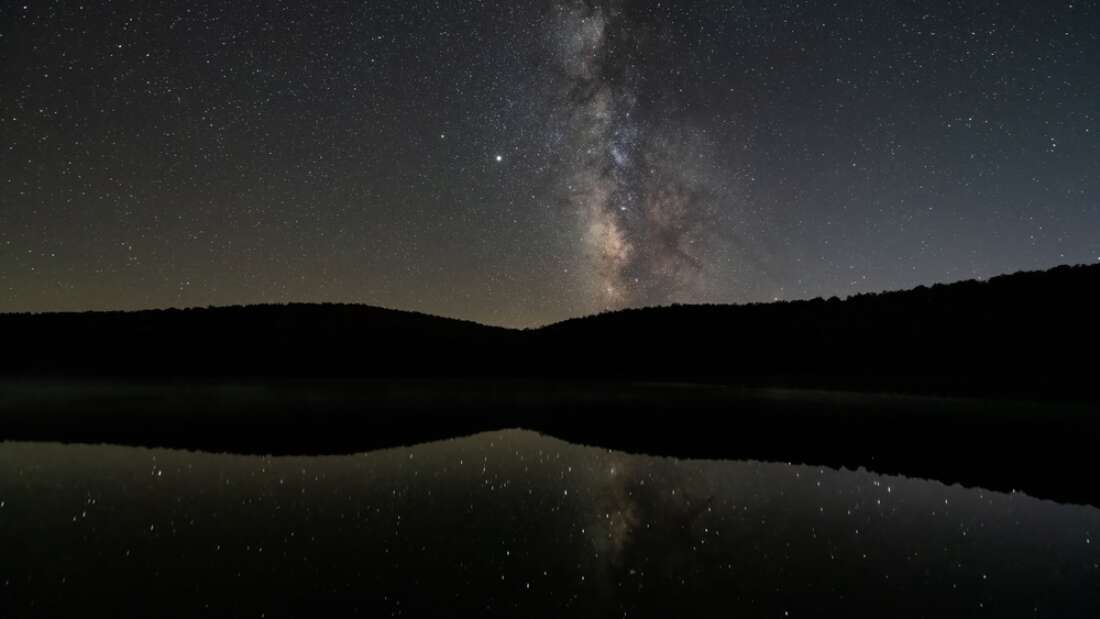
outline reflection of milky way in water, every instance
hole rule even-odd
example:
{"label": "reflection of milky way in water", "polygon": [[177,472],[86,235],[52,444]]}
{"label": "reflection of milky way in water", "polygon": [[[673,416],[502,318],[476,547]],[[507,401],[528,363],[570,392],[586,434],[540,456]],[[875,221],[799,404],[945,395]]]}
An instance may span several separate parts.
{"label": "reflection of milky way in water", "polygon": [[790,465],[639,457],[572,445],[527,432],[505,431],[414,447],[352,456],[261,458],[128,448],[7,443],[0,446],[0,583],[16,617],[67,613],[273,616],[319,612],[368,615],[438,613],[540,616],[691,616],[723,611],[740,616],[873,615],[1095,616],[1099,608],[1100,510],[902,478]]}

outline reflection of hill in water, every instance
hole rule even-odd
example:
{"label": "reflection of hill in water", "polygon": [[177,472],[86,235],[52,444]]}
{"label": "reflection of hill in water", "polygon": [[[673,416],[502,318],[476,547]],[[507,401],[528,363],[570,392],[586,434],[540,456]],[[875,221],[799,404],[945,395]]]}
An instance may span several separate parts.
{"label": "reflection of hill in water", "polygon": [[1100,545],[1091,540],[1100,530],[1100,510],[866,472],[752,462],[690,461],[638,456],[577,446],[526,431],[499,431],[460,439],[347,456],[236,456],[125,447],[14,443],[0,444],[0,534],[5,551],[3,579],[16,616],[88,611],[94,614],[247,615],[319,612],[531,616],[699,616],[717,611],[743,616],[865,615],[870,616],[967,616],[984,611],[996,616],[1095,616],[1100,607]]}
{"label": "reflection of hill in water", "polygon": [[1100,505],[1100,487],[1079,476],[1095,468],[1094,448],[1100,433],[1100,419],[1093,404],[939,398],[794,390],[755,389],[693,384],[509,381],[487,380],[418,380],[246,383],[0,382],[0,439],[124,444],[245,453],[317,454],[346,453],[424,442],[519,426],[571,441],[626,451],[687,458],[749,459],[805,463],[843,468],[867,467],[881,472],[1008,491],[1017,490],[1061,502]]}

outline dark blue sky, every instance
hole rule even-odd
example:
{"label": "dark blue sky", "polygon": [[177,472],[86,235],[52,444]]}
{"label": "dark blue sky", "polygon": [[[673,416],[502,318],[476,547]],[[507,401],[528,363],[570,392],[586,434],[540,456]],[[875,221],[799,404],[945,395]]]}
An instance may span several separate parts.
{"label": "dark blue sky", "polygon": [[0,311],[104,309],[295,301],[352,301],[461,317],[495,324],[530,325],[617,307],[678,302],[737,302],[847,294],[1100,260],[1100,10],[1095,2],[423,2],[267,2],[3,3],[0,17]]}

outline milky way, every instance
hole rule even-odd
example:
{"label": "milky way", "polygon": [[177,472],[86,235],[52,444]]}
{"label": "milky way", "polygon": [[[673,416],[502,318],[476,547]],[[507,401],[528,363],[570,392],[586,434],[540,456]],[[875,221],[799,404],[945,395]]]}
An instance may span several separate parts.
{"label": "milky way", "polygon": [[576,215],[582,245],[590,270],[589,291],[601,306],[611,308],[644,303],[664,303],[680,295],[696,293],[708,271],[703,251],[715,191],[693,176],[692,131],[662,120],[647,104],[659,100],[659,87],[641,77],[651,33],[633,21],[619,2],[566,2],[555,7],[549,19],[551,50],[560,71],[560,86],[552,119],[554,136],[561,141],[560,199]]}

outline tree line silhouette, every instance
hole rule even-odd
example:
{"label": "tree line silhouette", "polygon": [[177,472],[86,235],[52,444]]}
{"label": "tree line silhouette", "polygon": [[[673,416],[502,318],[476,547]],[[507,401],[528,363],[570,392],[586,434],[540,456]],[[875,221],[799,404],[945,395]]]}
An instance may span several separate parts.
{"label": "tree line silhouette", "polygon": [[95,376],[214,379],[283,378],[489,378],[699,382],[952,393],[1035,394],[1093,398],[1093,371],[1100,341],[1100,265],[1071,266],[912,289],[835,298],[738,305],[685,305],[625,310],[569,320],[537,329],[514,330],[416,313],[349,304],[289,304],[136,311],[0,315],[0,373],[11,376]]}

